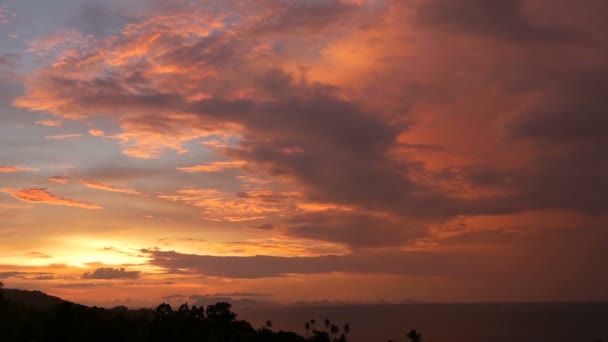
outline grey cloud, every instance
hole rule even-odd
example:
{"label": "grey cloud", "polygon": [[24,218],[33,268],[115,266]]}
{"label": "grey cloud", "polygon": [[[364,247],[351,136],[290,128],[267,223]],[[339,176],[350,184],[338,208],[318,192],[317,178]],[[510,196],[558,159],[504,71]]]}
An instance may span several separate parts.
{"label": "grey cloud", "polygon": [[31,272],[11,271],[6,272],[0,272],[0,279],[4,279],[15,278],[19,279],[38,280],[49,280],[54,279],[54,274],[46,272]]}
{"label": "grey cloud", "polygon": [[505,0],[501,1],[469,0],[456,1],[444,0],[430,0],[421,2],[416,8],[417,12],[415,19],[420,23],[427,25],[432,29],[443,27],[454,32],[463,32],[469,34],[486,36],[490,38],[509,39],[521,42],[532,41],[536,43],[544,43],[562,40],[571,36],[571,32],[554,27],[548,27],[535,24],[526,14],[526,0]]}
{"label": "grey cloud", "polygon": [[150,264],[170,270],[175,269],[184,269],[191,273],[231,278],[249,279],[286,276],[290,274],[309,274],[335,272],[405,274],[424,274],[429,275],[438,273],[444,275],[455,275],[476,263],[475,258],[461,255],[455,258],[442,254],[418,252],[351,255],[341,256],[332,255],[316,257],[277,257],[273,256],[229,257],[183,254],[172,251],[142,250],[152,257]]}
{"label": "grey cloud", "polygon": [[87,272],[83,273],[82,278],[85,279],[107,279],[105,280],[114,279],[134,279],[139,278],[141,272],[137,271],[127,271],[123,268],[117,269],[119,268],[105,268],[101,267],[103,268],[98,268],[92,272]]}
{"label": "grey cloud", "polygon": [[275,228],[275,225],[270,223],[266,223],[262,224],[253,226],[249,226],[249,228],[259,229],[264,230],[271,230]]}
{"label": "grey cloud", "polygon": [[97,36],[105,36],[103,35],[118,33],[126,23],[134,19],[123,13],[118,9],[109,7],[108,5],[101,3],[96,4],[86,5],[78,15],[68,21],[68,27],[76,29],[86,34],[89,34]]}
{"label": "grey cloud", "polygon": [[296,237],[346,244],[354,249],[370,247],[389,246],[401,246],[412,240],[425,234],[425,227],[420,225],[416,226],[401,219],[384,215],[375,215],[336,210],[329,210],[318,212],[306,213],[293,216],[286,221],[286,233]]}
{"label": "grey cloud", "polygon": [[281,6],[277,6],[275,14],[270,18],[266,18],[255,27],[253,32],[257,34],[280,34],[286,31],[300,30],[315,31],[320,31],[337,22],[345,20],[349,14],[354,14],[358,6],[354,4],[350,4],[335,0],[329,0],[327,1],[285,1]]}
{"label": "grey cloud", "polygon": [[0,54],[0,67],[6,67],[15,68],[19,66],[21,61],[21,56],[17,54],[11,53],[3,53],[5,54]]}

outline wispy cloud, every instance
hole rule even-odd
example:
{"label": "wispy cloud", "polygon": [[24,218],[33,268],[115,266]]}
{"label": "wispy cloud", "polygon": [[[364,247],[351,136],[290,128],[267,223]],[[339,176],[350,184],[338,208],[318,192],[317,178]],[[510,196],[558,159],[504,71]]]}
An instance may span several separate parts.
{"label": "wispy cloud", "polygon": [[125,188],[120,188],[109,185],[102,183],[83,180],[81,180],[81,183],[86,186],[90,188],[107,191],[112,192],[122,193],[126,194],[135,195],[141,194],[139,192],[133,189]]}
{"label": "wispy cloud", "polygon": [[45,120],[36,121],[35,124],[48,127],[58,127],[62,126],[63,122],[62,120],[47,120],[49,119]]}
{"label": "wispy cloud", "polygon": [[2,188],[0,191],[6,193],[19,200],[25,202],[37,204],[45,204],[75,207],[86,209],[102,209],[102,207],[96,204],[64,198],[58,196],[51,193],[46,189],[18,189]]}
{"label": "wispy cloud", "polygon": [[0,173],[5,173],[24,172],[35,171],[39,171],[39,169],[35,168],[28,167],[15,165],[0,165]]}
{"label": "wispy cloud", "polygon": [[47,139],[68,139],[79,138],[83,136],[83,134],[63,134],[59,135],[54,135],[46,136]]}
{"label": "wispy cloud", "polygon": [[64,176],[52,176],[47,179],[48,182],[51,183],[62,184],[66,184],[69,182],[69,178]]}
{"label": "wispy cloud", "polygon": [[256,220],[265,218],[270,215],[275,214],[295,208],[295,200],[300,198],[301,194],[296,192],[279,192],[268,189],[253,189],[245,192],[241,192],[234,194],[215,189],[182,189],[171,195],[158,195],[159,198],[176,202],[182,202],[200,208],[202,213],[202,217],[208,220],[215,221],[240,222]]}
{"label": "wispy cloud", "polygon": [[16,14],[9,11],[9,10],[6,6],[2,5],[1,7],[0,5],[0,24],[7,24],[14,20],[16,18]]}
{"label": "wispy cloud", "polygon": [[243,167],[247,163],[243,161],[218,161],[205,164],[187,167],[178,167],[178,170],[191,173],[198,172],[218,172],[223,171],[229,169],[234,169]]}

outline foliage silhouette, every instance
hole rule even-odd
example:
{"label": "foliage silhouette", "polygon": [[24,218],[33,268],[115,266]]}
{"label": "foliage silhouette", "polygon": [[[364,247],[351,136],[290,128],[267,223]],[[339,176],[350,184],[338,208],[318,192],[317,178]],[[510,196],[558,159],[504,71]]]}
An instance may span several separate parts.
{"label": "foliage silhouette", "polygon": [[[4,296],[3,285],[0,282],[0,342],[33,341],[42,342],[51,341],[74,342],[78,341],[105,342],[109,341],[142,342],[164,342],[168,341],[199,342],[345,342],[350,326],[346,324],[342,335],[338,338],[338,325],[331,324],[332,339],[328,332],[314,330],[310,334],[310,325],[315,323],[315,319],[305,323],[306,337],[290,332],[270,330],[274,325],[268,320],[262,328],[256,329],[248,322],[237,319],[237,314],[232,311],[230,303],[222,302],[206,306],[189,306],[186,302],[175,309],[169,303],[162,303],[154,309],[131,310],[123,306],[108,309],[96,307],[89,307],[65,301],[49,306],[39,307],[29,306],[17,301],[10,301]],[[29,292],[31,294],[44,295],[40,293]],[[326,326],[329,326],[329,319],[326,319]]]}

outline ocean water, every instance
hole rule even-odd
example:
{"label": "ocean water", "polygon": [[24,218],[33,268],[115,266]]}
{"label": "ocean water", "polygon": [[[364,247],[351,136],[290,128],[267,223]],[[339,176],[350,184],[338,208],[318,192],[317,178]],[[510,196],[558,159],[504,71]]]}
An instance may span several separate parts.
{"label": "ocean water", "polygon": [[407,341],[405,336],[413,327],[422,333],[424,342],[595,342],[599,340],[608,342],[608,303],[557,303],[539,304],[502,304],[498,305],[476,304],[447,304],[351,305],[305,306],[298,305],[267,307],[234,308],[239,318],[249,321],[256,327],[262,327],[267,320],[271,320],[275,330],[286,330],[305,335],[304,322],[316,319],[316,330],[324,330],[324,319],[328,318],[341,328],[347,321],[351,328],[349,342],[385,342],[391,339],[398,341]]}

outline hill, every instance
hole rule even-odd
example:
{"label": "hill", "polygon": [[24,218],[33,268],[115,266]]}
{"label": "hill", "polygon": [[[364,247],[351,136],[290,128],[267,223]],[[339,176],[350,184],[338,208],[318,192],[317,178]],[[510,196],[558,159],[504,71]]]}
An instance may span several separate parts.
{"label": "hill", "polygon": [[67,301],[57,297],[49,295],[39,291],[33,291],[14,289],[2,289],[4,298],[12,303],[24,305],[26,307],[37,310],[43,311],[47,310],[56,305],[63,303]]}

